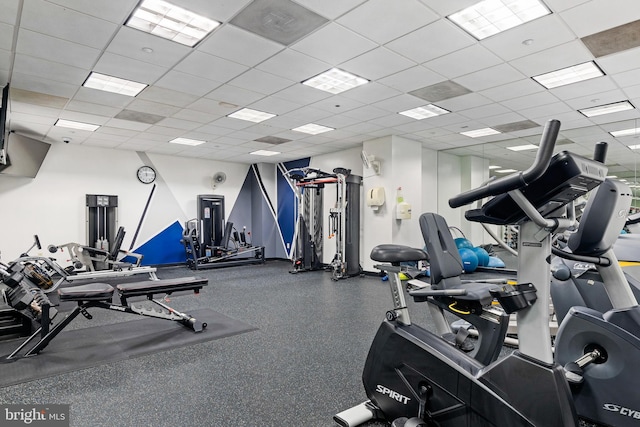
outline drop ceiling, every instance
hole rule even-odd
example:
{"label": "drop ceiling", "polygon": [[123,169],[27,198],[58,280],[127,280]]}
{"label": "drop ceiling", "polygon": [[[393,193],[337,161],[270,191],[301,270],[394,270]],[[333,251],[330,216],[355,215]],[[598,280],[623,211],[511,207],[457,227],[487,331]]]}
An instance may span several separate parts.
{"label": "drop ceiling", "polygon": [[[503,167],[526,167],[536,152],[512,152],[504,147],[537,142],[545,121],[560,119],[562,148],[590,156],[597,141],[610,143],[608,163],[618,176],[634,176],[639,154],[627,147],[640,143],[636,136],[613,138],[608,132],[640,126],[638,108],[588,119],[577,110],[627,100],[640,107],[640,10],[636,0],[545,0],[551,14],[479,41],[445,18],[477,0],[436,1],[432,0],[171,0],[176,5],[222,23],[193,48],[124,26],[127,19],[138,4],[138,0],[0,0],[0,84],[11,86],[10,129],[57,145],[66,137],[73,144],[243,163],[280,162],[361,146],[363,141],[393,135],[421,142],[424,147],[460,155],[480,155]],[[592,60],[605,73],[601,77],[548,90],[533,80],[534,76]],[[300,83],[334,67],[370,80],[368,84],[334,95]],[[135,98],[81,86],[92,71],[149,85]],[[432,102],[451,113],[418,121],[398,113]],[[259,124],[226,117],[243,107],[277,115]],[[67,129],[54,126],[58,118],[100,125],[95,132]],[[291,130],[312,123],[335,129],[315,136]],[[460,133],[488,127],[503,130],[501,134],[477,138],[466,137]],[[206,143],[192,147],[168,143],[175,138],[201,139]],[[281,153],[267,158],[249,154],[259,149]]]}

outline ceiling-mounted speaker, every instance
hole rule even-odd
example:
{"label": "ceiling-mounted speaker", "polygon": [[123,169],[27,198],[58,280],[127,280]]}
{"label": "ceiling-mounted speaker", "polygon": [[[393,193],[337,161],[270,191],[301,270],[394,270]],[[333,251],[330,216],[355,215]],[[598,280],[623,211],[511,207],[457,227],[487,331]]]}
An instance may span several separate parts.
{"label": "ceiling-mounted speaker", "polygon": [[212,187],[215,189],[218,185],[223,184],[226,180],[226,174],[223,172],[218,172],[213,175],[212,180]]}

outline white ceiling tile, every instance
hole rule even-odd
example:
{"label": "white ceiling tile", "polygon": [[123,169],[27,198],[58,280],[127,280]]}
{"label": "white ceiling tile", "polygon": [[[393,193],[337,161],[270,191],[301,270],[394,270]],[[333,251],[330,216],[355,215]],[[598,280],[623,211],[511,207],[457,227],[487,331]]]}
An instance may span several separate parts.
{"label": "white ceiling tile", "polygon": [[376,43],[363,37],[344,27],[334,23],[330,23],[289,47],[291,48],[321,60],[334,66],[339,64],[377,47]]}
{"label": "white ceiling tile", "polygon": [[120,0],[98,1],[87,2],[86,0],[46,0],[49,2],[89,15],[118,24],[122,24],[136,5],[136,2],[131,0]]}
{"label": "white ceiling tile", "polygon": [[565,100],[568,105],[576,110],[599,106],[626,100],[627,98],[623,91],[617,89],[613,89],[605,91]]}
{"label": "white ceiling tile", "polygon": [[20,27],[65,40],[99,49],[103,48],[113,36],[118,27],[116,24],[62,7],[43,0],[31,0],[23,3]]}
{"label": "white ceiling tile", "polygon": [[268,58],[284,48],[278,43],[266,39],[229,24],[226,24],[217,30],[200,44],[197,46],[197,50],[214,55],[248,66],[254,66]]}
{"label": "white ceiling tile", "polygon": [[462,110],[490,104],[491,102],[488,98],[476,93],[468,94],[452,98],[437,102],[437,105],[450,111],[455,112]]}
{"label": "white ceiling tile", "polygon": [[[327,117],[321,119],[323,125],[331,127],[342,130],[342,129],[360,122],[362,120],[358,118],[352,118],[344,114],[339,114]],[[376,108],[374,107],[368,107],[371,108]]]}
{"label": "white ceiling tile", "polygon": [[75,100],[109,106],[122,109],[128,105],[133,99],[132,97],[98,90],[89,88],[80,87],[73,98]]}
{"label": "white ceiling tile", "polygon": [[498,64],[503,61],[481,45],[476,44],[427,62],[424,65],[430,69],[450,79],[484,69]]}
{"label": "white ceiling tile", "polygon": [[358,119],[364,121],[375,119],[389,114],[389,112],[373,106],[369,105],[364,105],[364,106],[347,111],[343,113],[344,116]]}
{"label": "white ceiling tile", "polygon": [[581,41],[577,40],[552,48],[510,61],[510,64],[524,74],[530,77],[549,72],[576,65],[593,60],[593,56]]}
{"label": "white ceiling tile", "polygon": [[555,88],[550,90],[551,93],[561,100],[566,100],[580,97],[592,94],[597,94],[602,92],[616,90],[617,87],[610,77],[606,76],[599,77]]}
{"label": "white ceiling tile", "polygon": [[148,87],[135,98],[139,99],[143,99],[176,106],[181,107],[185,107],[199,98],[195,95],[155,86]]}
{"label": "white ceiling tile", "polygon": [[94,71],[111,76],[117,77],[141,83],[150,84],[154,82],[167,72],[167,68],[162,67],[111,53],[105,52],[92,70]]}
{"label": "white ceiling tile", "polygon": [[20,54],[16,54],[14,62],[14,72],[30,75],[44,79],[50,79],[59,82],[69,83],[77,85],[82,85],[90,73],[85,69],[78,68],[59,63]]}
{"label": "white ceiling tile", "polygon": [[503,63],[492,67],[456,78],[454,81],[459,84],[473,91],[480,91],[521,80],[526,77],[521,73],[506,63]]}
{"label": "white ceiling tile", "polygon": [[[387,44],[386,47],[418,63],[423,63],[466,47],[475,44],[476,40],[468,34],[448,20],[439,20],[410,33]],[[434,39],[439,42],[433,44]]]}
{"label": "white ceiling tile", "polygon": [[555,102],[557,103],[543,105],[535,107],[522,109],[518,112],[526,118],[531,120],[540,121],[535,119],[540,119],[547,120],[554,119],[557,115],[569,112],[574,113],[572,109],[563,102]]}
{"label": "white ceiling tile", "polygon": [[619,73],[640,68],[640,48],[636,48],[634,49],[630,49],[625,51],[599,58],[596,61],[607,74]]}
{"label": "white ceiling tile", "polygon": [[77,89],[77,86],[71,84],[50,80],[35,76],[14,72],[11,81],[12,88],[22,89],[67,98],[73,97]]}
{"label": "white ceiling tile", "polygon": [[391,98],[374,103],[373,106],[391,112],[395,113],[417,107],[425,105],[426,101],[411,95],[403,94]]}
{"label": "white ceiling tile", "polygon": [[267,111],[271,113],[281,115],[301,107],[301,104],[291,102],[283,99],[272,96],[266,97],[256,102],[249,105],[249,108],[255,109],[261,111]]}
{"label": "white ceiling tile", "polygon": [[339,95],[335,95],[325,99],[312,104],[311,105],[312,107],[324,110],[330,112],[331,114],[335,114],[338,112],[344,112],[356,108],[363,106],[364,104],[355,100],[347,98],[343,96]]}
{"label": "white ceiling tile", "polygon": [[366,0],[297,0],[296,2],[317,13],[329,19],[334,19],[354,8]]}
{"label": "white ceiling tile", "polygon": [[173,0],[170,2],[183,8],[221,22],[227,21],[247,5],[252,0]]}
{"label": "white ceiling tile", "polygon": [[347,98],[353,99],[366,104],[369,104],[393,97],[401,94],[401,92],[384,85],[374,82],[369,83],[344,92],[341,95]]}
{"label": "white ceiling tile", "polygon": [[225,84],[217,88],[206,95],[206,98],[214,99],[226,103],[232,104],[238,106],[245,106],[264,97],[266,95],[239,87]]}
{"label": "white ceiling tile", "polygon": [[467,109],[460,111],[458,111],[460,115],[467,117],[472,120],[476,120],[501,114],[509,113],[511,111],[509,109],[499,104],[490,104],[474,108]]}
{"label": "white ceiling tile", "polygon": [[0,49],[8,51],[12,50],[13,46],[14,26],[0,22]]}
{"label": "white ceiling tile", "polygon": [[509,83],[485,90],[481,91],[480,94],[492,100],[497,102],[519,97],[543,91],[545,90],[542,86],[530,78],[525,79]]}
{"label": "white ceiling tile", "polygon": [[246,71],[249,67],[220,58],[215,56],[200,52],[195,51],[187,57],[173,69],[204,78],[224,83],[236,77]]}
{"label": "white ceiling tile", "polygon": [[70,100],[65,109],[71,111],[76,111],[103,116],[112,117],[119,113],[122,109],[113,107],[91,103],[75,100]]}
{"label": "white ceiling tile", "polygon": [[[403,115],[397,114],[388,115],[372,119],[366,122],[363,122],[357,125],[347,127],[343,130],[354,132],[354,128],[357,128],[357,126],[365,126],[368,124],[374,124],[385,129],[372,129],[375,130],[387,130],[386,128],[395,127],[406,124],[414,122],[416,120]],[[389,134],[394,134],[391,130],[388,129]],[[364,131],[366,133],[370,131]]]}
{"label": "white ceiling tile", "polygon": [[16,53],[21,53],[32,56],[88,70],[92,68],[102,51],[90,47],[48,36],[35,32],[24,29],[20,29],[17,42]]}
{"label": "white ceiling tile", "polygon": [[279,75],[293,81],[300,82],[317,75],[331,68],[331,65],[291,49],[285,49],[258,65],[256,68],[274,74]]}
{"label": "white ceiling tile", "polygon": [[560,13],[561,17],[578,36],[582,37],[615,27],[630,22],[640,19],[640,9],[636,0],[592,0]]}
{"label": "white ceiling tile", "polygon": [[203,96],[221,85],[221,83],[215,81],[176,71],[170,71],[155,83],[155,85],[169,89],[184,92],[198,96]]}
{"label": "white ceiling tile", "polygon": [[189,109],[190,109],[218,116],[218,117],[227,115],[239,109],[239,107],[235,105],[228,104],[214,99],[206,98],[201,98],[189,105]]}
{"label": "white ceiling tile", "polygon": [[[153,35],[128,27],[122,26],[108,46],[106,50],[108,52],[166,68],[172,67],[193,50],[187,46]],[[142,48],[150,48],[154,52],[144,52]]]}
{"label": "white ceiling tile", "polygon": [[191,109],[185,109],[180,110],[172,115],[173,118],[178,119],[192,121],[197,122],[200,124],[205,124],[215,120],[221,116],[215,114],[211,114]]}
{"label": "white ceiling tile", "polygon": [[157,123],[158,126],[162,126],[184,130],[193,130],[201,127],[201,123],[170,117],[169,117],[162,120]]}
{"label": "white ceiling tile", "polygon": [[511,109],[516,111],[532,107],[539,106],[547,104],[552,104],[558,102],[558,98],[553,95],[547,91],[527,95],[512,99],[503,101],[502,104]]}
{"label": "white ceiling tile", "polygon": [[22,2],[19,0],[0,0],[0,7],[2,8],[2,12],[0,15],[0,22],[6,23],[11,25],[15,25],[17,18],[20,6]]}
{"label": "white ceiling tile", "polygon": [[162,103],[155,102],[143,99],[139,99],[136,98],[128,105],[127,109],[167,117],[171,116],[179,111],[181,109],[179,107],[166,104]]}
{"label": "white ceiling tile", "polygon": [[105,125],[112,127],[133,130],[140,131],[144,131],[148,130],[152,125],[145,123],[138,122],[126,120],[112,118],[105,123]]}
{"label": "white ceiling tile", "polygon": [[116,136],[120,137],[120,140],[131,138],[140,135],[138,131],[126,129],[117,128],[106,126],[101,126],[99,129],[92,133],[92,135],[103,135],[103,134],[111,136]]}
{"label": "white ceiling tile", "polygon": [[361,55],[340,65],[340,68],[370,80],[375,80],[387,76],[417,65],[415,63],[383,47],[372,50]]}
{"label": "white ceiling tile", "polygon": [[478,3],[478,0],[449,0],[444,2],[429,0],[422,0],[420,1],[433,10],[441,16],[445,17],[468,7],[474,4]]}
{"label": "white ceiling tile", "polygon": [[319,90],[303,84],[295,84],[273,94],[273,96],[300,103],[304,105],[313,103],[334,95],[327,92]]}
{"label": "white ceiling tile", "polygon": [[[506,61],[525,56],[562,44],[575,40],[576,36],[556,14],[551,14],[529,22],[483,40],[482,44],[494,53]],[[526,45],[523,42],[530,39],[531,43]]]}
{"label": "white ceiling tile", "polygon": [[[436,20],[438,16],[416,0],[403,0],[401,8],[396,3],[385,0],[370,0],[336,20],[338,23],[378,43],[383,44]],[[389,25],[390,22],[401,22],[403,25]]]}
{"label": "white ceiling tile", "polygon": [[393,88],[402,92],[407,92],[434,84],[446,80],[444,77],[430,70],[423,66],[418,65],[380,79],[377,81],[380,83]]}
{"label": "white ceiling tile", "polygon": [[620,87],[624,89],[624,88],[636,85],[640,82],[640,68],[635,69],[619,73],[613,74],[612,78]]}
{"label": "white ceiling tile", "polygon": [[249,90],[267,95],[269,95],[279,91],[293,84],[293,81],[268,73],[256,69],[252,69],[230,81],[229,84],[233,86],[238,86]]}
{"label": "white ceiling tile", "polygon": [[158,138],[159,141],[163,140],[168,141],[173,138],[181,136],[185,132],[179,129],[161,126],[159,125],[151,125],[147,130],[147,136],[152,136],[148,134],[155,134],[160,135],[163,137],[162,139]]}

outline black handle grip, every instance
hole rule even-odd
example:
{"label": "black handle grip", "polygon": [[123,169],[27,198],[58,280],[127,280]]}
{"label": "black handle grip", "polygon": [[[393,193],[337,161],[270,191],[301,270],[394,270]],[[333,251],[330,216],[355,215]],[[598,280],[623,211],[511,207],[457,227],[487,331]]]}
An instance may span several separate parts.
{"label": "black handle grip", "polygon": [[468,204],[486,197],[502,194],[525,186],[539,177],[545,172],[549,165],[553,152],[560,127],[560,122],[557,120],[549,120],[546,124],[542,134],[540,143],[534,163],[524,172],[518,172],[508,176],[491,181],[480,187],[466,191],[450,199],[449,202],[450,207],[455,208]]}
{"label": "black handle grip", "polygon": [[34,235],[35,242],[38,249],[40,250],[42,249],[38,235]]}
{"label": "black handle grip", "polygon": [[594,152],[594,160],[599,162],[603,164],[605,163],[608,147],[608,144],[605,142],[600,142],[596,144]]}

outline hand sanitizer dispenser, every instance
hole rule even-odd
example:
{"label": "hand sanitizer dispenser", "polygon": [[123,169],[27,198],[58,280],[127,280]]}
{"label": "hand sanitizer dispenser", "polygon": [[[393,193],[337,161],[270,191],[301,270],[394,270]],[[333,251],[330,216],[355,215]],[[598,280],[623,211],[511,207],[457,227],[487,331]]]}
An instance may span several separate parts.
{"label": "hand sanitizer dispenser", "polygon": [[397,219],[411,219],[411,205],[405,201],[402,192],[402,188],[398,186],[397,193],[396,218]]}

